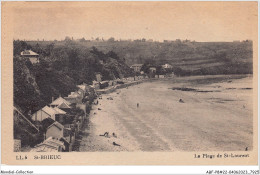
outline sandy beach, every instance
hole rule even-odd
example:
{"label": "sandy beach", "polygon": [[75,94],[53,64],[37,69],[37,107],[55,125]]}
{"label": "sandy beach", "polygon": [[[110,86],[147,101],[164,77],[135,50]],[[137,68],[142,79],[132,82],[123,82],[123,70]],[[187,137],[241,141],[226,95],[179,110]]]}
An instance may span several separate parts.
{"label": "sandy beach", "polygon": [[[102,99],[98,99],[99,105],[94,105],[89,117],[89,123],[85,130],[78,150],[82,152],[105,151],[190,151],[243,151],[246,149],[251,150],[253,142],[253,102],[252,77],[239,78],[226,76],[206,76],[182,77],[171,79],[146,82],[126,88],[118,90],[110,94],[106,94],[102,95]],[[109,137],[99,136],[109,131]],[[114,146],[113,142],[119,144]],[[110,96],[114,100],[108,99]],[[115,138],[111,133],[115,133]],[[182,99],[183,103],[178,101]],[[139,102],[139,107],[136,106]]]}

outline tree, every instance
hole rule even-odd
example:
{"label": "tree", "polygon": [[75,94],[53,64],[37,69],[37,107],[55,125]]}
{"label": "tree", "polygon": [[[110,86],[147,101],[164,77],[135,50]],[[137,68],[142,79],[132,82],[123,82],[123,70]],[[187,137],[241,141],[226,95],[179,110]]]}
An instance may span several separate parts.
{"label": "tree", "polygon": [[149,68],[156,65],[154,60],[150,59],[146,59],[144,63],[141,68],[141,72],[142,71],[147,74],[149,73]]}
{"label": "tree", "polygon": [[68,36],[66,36],[65,39],[65,41],[71,41],[71,38]]}
{"label": "tree", "polygon": [[85,42],[86,41],[84,37],[79,40],[81,42]]}
{"label": "tree", "polygon": [[164,75],[166,72],[164,68],[160,65],[156,66],[156,74],[159,75]]}
{"label": "tree", "polygon": [[108,39],[108,42],[114,42],[115,40],[116,39],[112,37]]}
{"label": "tree", "polygon": [[77,69],[80,64],[79,64],[80,62],[79,57],[78,53],[79,55],[79,51],[78,49],[74,49],[74,48],[70,50],[69,53],[69,67],[72,69]]}
{"label": "tree", "polygon": [[46,56],[50,56],[52,54],[54,47],[55,44],[53,43],[49,44],[46,46],[45,52]]}
{"label": "tree", "polygon": [[20,55],[22,51],[32,49],[32,46],[28,44],[24,41],[16,40],[14,40],[13,43],[13,49],[14,47],[13,52],[14,57],[16,55]]}
{"label": "tree", "polygon": [[37,43],[34,48],[33,48],[36,53],[41,54],[43,53],[43,51],[39,44],[40,43]]}
{"label": "tree", "polygon": [[117,60],[119,60],[119,56],[113,51],[109,51],[106,55],[109,57],[113,58]]}

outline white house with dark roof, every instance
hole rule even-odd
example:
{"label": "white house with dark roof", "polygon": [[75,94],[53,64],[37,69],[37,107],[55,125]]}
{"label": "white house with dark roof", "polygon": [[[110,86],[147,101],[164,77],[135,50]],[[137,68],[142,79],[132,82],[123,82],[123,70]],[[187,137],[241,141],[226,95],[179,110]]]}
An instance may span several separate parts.
{"label": "white house with dark roof", "polygon": [[24,58],[28,58],[31,62],[32,64],[39,63],[39,54],[36,53],[31,50],[25,50],[21,52],[21,56]]}

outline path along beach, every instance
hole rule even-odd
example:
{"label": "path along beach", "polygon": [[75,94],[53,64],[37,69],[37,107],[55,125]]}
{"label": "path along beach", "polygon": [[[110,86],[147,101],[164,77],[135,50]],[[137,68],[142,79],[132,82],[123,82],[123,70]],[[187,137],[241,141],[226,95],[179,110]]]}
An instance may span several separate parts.
{"label": "path along beach", "polygon": [[[251,150],[253,143],[253,100],[252,77],[247,77],[220,75],[222,76],[204,76],[182,77],[171,79],[146,82],[117,90],[109,94],[103,94],[102,99],[98,99],[99,103],[93,106],[89,116],[89,123],[83,133],[83,137],[80,143],[79,151],[82,152],[104,151],[108,152],[119,151],[238,151]],[[109,137],[102,136],[105,132],[109,132]],[[181,98],[184,103],[179,103]],[[113,142],[119,144],[114,146]],[[136,106],[139,102],[139,107]],[[113,137],[112,133],[116,134]]]}

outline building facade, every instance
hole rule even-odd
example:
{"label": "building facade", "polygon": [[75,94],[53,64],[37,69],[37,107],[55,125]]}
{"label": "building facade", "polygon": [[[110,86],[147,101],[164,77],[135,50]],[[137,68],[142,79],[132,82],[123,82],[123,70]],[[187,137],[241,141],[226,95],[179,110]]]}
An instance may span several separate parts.
{"label": "building facade", "polygon": [[136,72],[140,72],[141,70],[141,66],[142,68],[143,64],[135,64],[130,67],[131,68]]}
{"label": "building facade", "polygon": [[165,63],[167,64],[162,65],[163,68],[168,69],[173,68],[173,66],[169,64]]}
{"label": "building facade", "polygon": [[58,122],[56,120],[54,123],[47,128],[46,134],[46,138],[53,137],[51,138],[59,139],[63,137],[64,135],[64,126]]}

